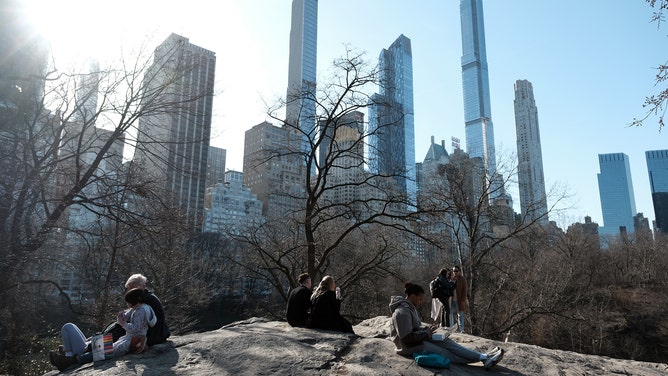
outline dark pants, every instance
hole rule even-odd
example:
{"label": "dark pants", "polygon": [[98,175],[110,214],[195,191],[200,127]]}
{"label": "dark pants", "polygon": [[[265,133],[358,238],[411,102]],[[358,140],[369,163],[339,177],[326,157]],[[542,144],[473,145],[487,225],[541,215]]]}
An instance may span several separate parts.
{"label": "dark pants", "polygon": [[439,314],[440,316],[440,322],[441,326],[451,327],[450,318],[450,308],[449,297],[447,298],[438,298],[439,300],[442,304],[441,310]]}

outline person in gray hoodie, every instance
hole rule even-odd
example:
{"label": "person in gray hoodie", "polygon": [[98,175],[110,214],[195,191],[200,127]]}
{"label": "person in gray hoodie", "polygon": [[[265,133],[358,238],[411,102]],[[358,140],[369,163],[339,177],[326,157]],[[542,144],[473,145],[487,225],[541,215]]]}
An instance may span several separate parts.
{"label": "person in gray hoodie", "polygon": [[414,353],[426,351],[432,353],[438,353],[448,358],[452,363],[465,364],[483,362],[485,369],[493,367],[503,358],[504,350],[497,347],[488,353],[480,353],[460,345],[448,338],[441,341],[431,341],[432,335],[437,329],[438,325],[422,326],[422,321],[417,310],[424,300],[425,290],[420,286],[407,282],[405,286],[405,297],[399,296],[393,296],[389,305],[392,315],[390,325],[391,329],[390,336],[395,344],[397,353],[408,357]]}

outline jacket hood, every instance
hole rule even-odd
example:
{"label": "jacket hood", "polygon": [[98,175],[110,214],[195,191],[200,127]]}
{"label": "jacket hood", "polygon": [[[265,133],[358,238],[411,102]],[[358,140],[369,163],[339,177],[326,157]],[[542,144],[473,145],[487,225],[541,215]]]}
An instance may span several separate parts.
{"label": "jacket hood", "polygon": [[411,309],[414,309],[413,304],[403,296],[392,296],[391,299],[389,306],[391,312],[393,312],[398,308],[403,306],[403,307]]}

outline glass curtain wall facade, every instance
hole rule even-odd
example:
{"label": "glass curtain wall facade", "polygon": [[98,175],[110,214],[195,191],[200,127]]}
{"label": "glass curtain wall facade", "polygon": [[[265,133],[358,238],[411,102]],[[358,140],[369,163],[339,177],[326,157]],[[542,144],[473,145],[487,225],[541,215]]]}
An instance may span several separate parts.
{"label": "glass curtain wall facade", "polygon": [[466,150],[470,157],[481,157],[489,176],[496,176],[496,166],[493,124],[491,118],[491,110],[487,61],[486,60],[486,52],[482,0],[461,0],[460,5],[462,45],[462,72],[465,124]]}
{"label": "glass curtain wall facade", "polygon": [[628,156],[623,153],[611,153],[609,154],[599,154],[600,173],[597,175],[604,227],[600,228],[599,233],[602,235],[616,235],[620,234],[620,227],[624,226],[628,233],[633,232],[634,225],[633,218],[636,214],[636,210],[634,194]]}
{"label": "glass curtain wall facade", "polygon": [[650,183],[655,219],[655,225],[656,229],[663,233],[668,233],[668,150],[653,150],[645,152],[647,166]]}
{"label": "glass curtain wall facade", "polygon": [[522,217],[525,221],[538,221],[544,224],[548,223],[546,194],[538,117],[532,85],[528,80],[517,80],[514,87],[515,95],[514,103],[518,161],[518,177],[520,202]]}
{"label": "glass curtain wall facade", "polygon": [[290,124],[295,125],[299,124],[302,144],[301,150],[308,152],[310,148],[309,138],[313,139],[316,132],[316,73],[318,0],[293,0],[292,7],[290,38],[288,85],[286,100],[286,121]]}
{"label": "glass curtain wall facade", "polygon": [[379,59],[380,76],[380,93],[372,96],[369,111],[369,126],[371,135],[369,156],[371,168],[375,173],[388,174],[394,176],[398,186],[408,196],[410,201],[415,203],[417,194],[415,156],[413,97],[412,52],[410,39],[401,34],[392,44],[389,48],[381,51]]}

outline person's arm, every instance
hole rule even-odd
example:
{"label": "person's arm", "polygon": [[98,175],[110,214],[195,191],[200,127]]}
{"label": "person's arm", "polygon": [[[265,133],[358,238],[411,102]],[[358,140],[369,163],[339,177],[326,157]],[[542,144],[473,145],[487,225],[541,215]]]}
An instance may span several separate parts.
{"label": "person's arm", "polygon": [[417,345],[430,338],[431,336],[429,331],[421,327],[413,328],[412,323],[412,319],[410,315],[400,312],[395,311],[393,318],[397,334],[403,343],[410,346]]}

